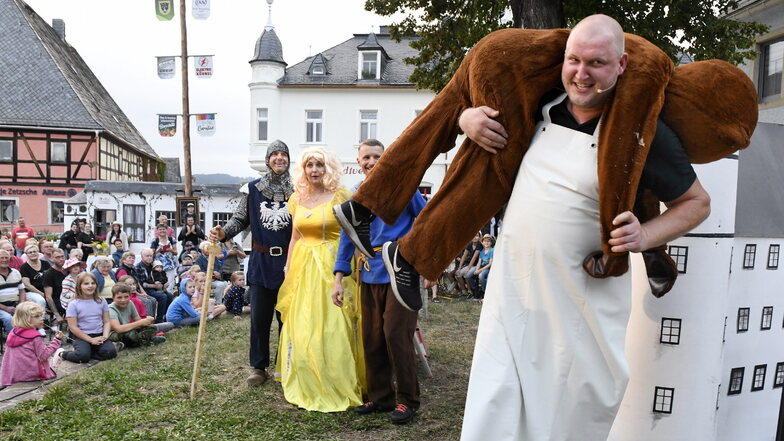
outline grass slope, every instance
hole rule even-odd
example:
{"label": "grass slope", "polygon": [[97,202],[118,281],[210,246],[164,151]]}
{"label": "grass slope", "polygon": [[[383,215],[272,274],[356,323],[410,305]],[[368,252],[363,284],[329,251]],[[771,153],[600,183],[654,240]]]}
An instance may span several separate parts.
{"label": "grass slope", "polygon": [[81,371],[58,382],[42,399],[28,401],[0,415],[0,437],[4,440],[231,440],[455,440],[459,438],[473,346],[480,306],[476,303],[456,301],[430,305],[430,318],[422,323],[430,354],[430,363],[435,379],[427,379],[420,368],[422,406],[414,424],[393,427],[385,413],[362,417],[349,412],[327,414],[300,410],[285,401],[279,384],[271,381],[260,388],[249,389],[246,385],[248,341],[248,317],[241,320],[222,319],[210,323],[197,398],[189,401],[190,383],[197,329],[187,329],[171,334],[168,341],[161,346],[123,351],[118,358]]}

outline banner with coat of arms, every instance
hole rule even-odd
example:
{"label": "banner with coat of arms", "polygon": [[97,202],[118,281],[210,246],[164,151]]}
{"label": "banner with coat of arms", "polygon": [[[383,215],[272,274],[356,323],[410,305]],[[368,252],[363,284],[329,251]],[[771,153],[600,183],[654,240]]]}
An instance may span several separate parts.
{"label": "banner with coat of arms", "polygon": [[215,114],[213,113],[211,114],[199,114],[195,115],[197,124],[197,131],[200,136],[211,136],[215,133],[216,129],[215,120]]}
{"label": "banner with coat of arms", "polygon": [[194,58],[194,64],[195,74],[197,78],[210,78],[213,73],[213,56],[198,56]]}
{"label": "banner with coat of arms", "polygon": [[164,79],[169,79],[174,77],[175,71],[175,57],[167,56],[157,57],[157,69],[159,78]]}
{"label": "banner with coat of arms", "polygon": [[174,0],[155,0],[156,12],[156,16],[159,20],[164,21],[168,21],[173,19],[174,15]]}
{"label": "banner with coat of arms", "polygon": [[167,137],[171,137],[176,134],[177,124],[177,115],[167,114],[159,114],[159,132],[161,136]]}
{"label": "banner with coat of arms", "polygon": [[210,15],[210,0],[192,0],[192,14],[193,18],[202,20],[207,19]]}

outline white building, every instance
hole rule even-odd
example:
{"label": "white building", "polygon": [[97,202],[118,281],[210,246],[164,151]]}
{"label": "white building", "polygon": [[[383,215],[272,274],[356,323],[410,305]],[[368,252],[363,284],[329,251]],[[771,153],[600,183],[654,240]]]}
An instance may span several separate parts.
{"label": "white building", "polygon": [[[175,224],[177,202],[176,198],[184,196],[184,183],[146,182],[88,181],[83,191],[65,202],[65,225],[69,225],[77,218],[85,218],[94,225],[97,234],[105,234],[116,219],[122,223],[124,231],[128,234],[130,249],[138,254],[142,248],[148,247],[152,238],[150,233],[155,226],[160,215],[166,215],[177,235],[180,226]],[[217,225],[224,225],[231,216],[242,197],[238,185],[193,185],[193,196],[198,199],[200,223],[205,232]]]}
{"label": "white building", "polygon": [[[292,162],[296,160],[303,149],[313,146],[322,146],[336,153],[344,165],[344,184],[350,187],[361,178],[356,161],[356,150],[362,139],[377,138],[388,147],[435,96],[432,91],[416,89],[409,79],[413,66],[405,64],[404,59],[418,53],[408,45],[414,38],[404,38],[398,43],[391,39],[384,26],[378,34],[355,34],[352,38],[289,67],[283,57],[282,45],[269,22],[256,44],[253,58],[250,62],[252,68],[250,122],[251,126],[249,162],[254,169],[262,170],[268,143],[279,138],[289,146]],[[421,184],[429,194],[439,188],[452,157],[452,152],[440,156],[427,172]]]}

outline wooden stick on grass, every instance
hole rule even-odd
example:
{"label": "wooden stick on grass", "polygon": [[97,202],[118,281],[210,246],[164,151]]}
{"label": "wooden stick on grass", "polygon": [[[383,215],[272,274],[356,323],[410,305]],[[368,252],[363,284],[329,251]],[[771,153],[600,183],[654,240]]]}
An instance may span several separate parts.
{"label": "wooden stick on grass", "polygon": [[208,256],[208,267],[206,271],[206,279],[204,293],[202,293],[202,304],[197,342],[196,346],[193,372],[191,384],[190,396],[191,400],[195,398],[196,387],[200,372],[200,366],[203,353],[204,341],[204,336],[208,311],[209,301],[211,294],[211,286],[214,268],[214,262],[217,254],[221,253],[221,247],[216,243],[204,241],[209,244],[202,247],[202,251]]}

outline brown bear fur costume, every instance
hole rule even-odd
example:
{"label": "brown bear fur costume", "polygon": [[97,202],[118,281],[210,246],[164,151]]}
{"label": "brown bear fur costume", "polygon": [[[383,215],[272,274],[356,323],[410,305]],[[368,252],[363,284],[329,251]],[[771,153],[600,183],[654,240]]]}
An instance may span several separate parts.
{"label": "brown bear fur costume", "polygon": [[[492,155],[467,138],[452,162],[440,190],[420,214],[409,234],[399,240],[399,251],[427,279],[435,280],[463,246],[509,199],[515,178],[534,131],[539,102],[545,93],[561,85],[561,67],[569,31],[506,29],[489,34],[470,51],[448,84],[388,149],[353,198],[391,225],[404,209],[428,168],[437,156],[451,149],[459,132],[457,120],[464,109],[485,105],[500,111],[498,119],[509,135],[507,147]],[[757,96],[753,84],[743,72],[727,63],[715,60],[691,63],[675,68],[666,54],[641,37],[626,33],[627,68],[619,78],[603,112],[599,131],[598,164],[599,205],[602,249],[586,257],[583,267],[594,277],[619,276],[628,270],[628,253],[613,253],[608,243],[614,216],[631,209],[642,223],[659,214],[659,201],[649,192],[639,201],[635,201],[639,182],[659,116],[677,133],[691,161],[697,164],[714,161],[748,146],[757,118]],[[674,264],[661,246],[643,253],[653,293],[659,297],[670,290],[677,274]]]}

